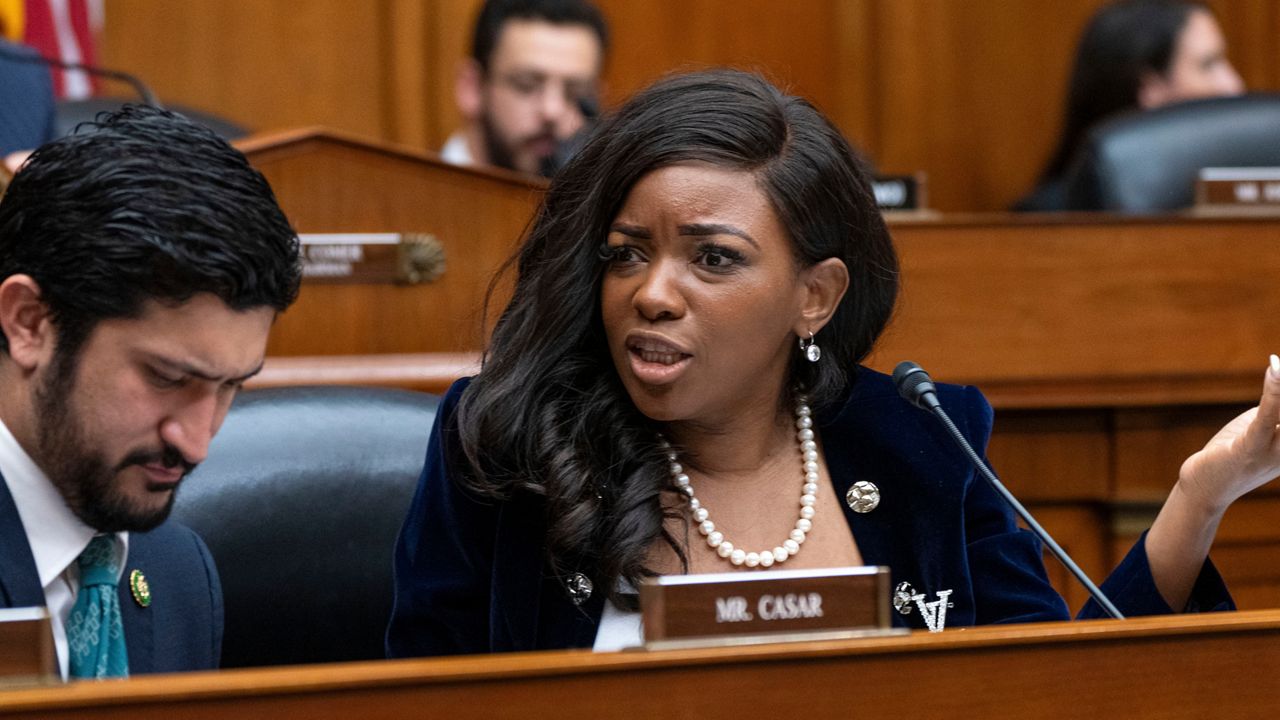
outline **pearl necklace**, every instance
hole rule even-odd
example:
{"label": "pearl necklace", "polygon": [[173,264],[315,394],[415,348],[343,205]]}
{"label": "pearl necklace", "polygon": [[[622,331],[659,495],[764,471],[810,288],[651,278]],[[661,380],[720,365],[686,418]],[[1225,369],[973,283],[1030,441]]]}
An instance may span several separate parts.
{"label": "pearl necklace", "polygon": [[686,496],[699,530],[710,547],[716,550],[718,555],[736,566],[768,568],[797,554],[811,529],[815,509],[818,478],[817,448],[812,427],[811,410],[802,397],[796,407],[797,436],[803,461],[804,483],[800,500],[799,517],[788,538],[771,550],[749,553],[730,542],[711,520],[708,511],[697,498],[688,476],[679,462],[677,454],[663,438],[660,442],[669,462],[669,470],[675,484]]}

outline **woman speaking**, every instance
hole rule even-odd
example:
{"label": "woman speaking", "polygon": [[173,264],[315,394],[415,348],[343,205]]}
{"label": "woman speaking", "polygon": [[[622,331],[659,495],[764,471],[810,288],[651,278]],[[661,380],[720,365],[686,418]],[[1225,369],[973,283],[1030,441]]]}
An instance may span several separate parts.
{"label": "woman speaking", "polygon": [[[640,642],[635,587],[653,575],[874,564],[890,566],[894,580],[932,597],[949,589],[948,625],[1067,619],[1068,607],[1047,581],[1039,547],[929,416],[899,398],[889,377],[860,366],[892,313],[899,280],[896,253],[855,154],[839,132],[805,100],[786,95],[755,75],[722,71],[671,77],[638,94],[604,123],[581,153],[554,179],[519,256],[514,295],[500,317],[479,375],[454,384],[439,407],[424,471],[395,552],[396,600],[388,634],[388,654],[402,656],[580,647],[613,648]],[[1264,399],[1262,419],[1241,418],[1187,464],[1159,519],[1103,586],[1126,615],[1230,607],[1230,598],[1206,556],[1218,521],[1230,501],[1280,472],[1275,438],[1277,402]],[[939,386],[940,400],[975,447],[985,447],[993,419],[990,407],[974,387]],[[1268,392],[1280,393],[1280,366],[1268,373]],[[898,624],[922,627],[919,613],[894,616]],[[1092,602],[1083,614],[1102,614]]]}

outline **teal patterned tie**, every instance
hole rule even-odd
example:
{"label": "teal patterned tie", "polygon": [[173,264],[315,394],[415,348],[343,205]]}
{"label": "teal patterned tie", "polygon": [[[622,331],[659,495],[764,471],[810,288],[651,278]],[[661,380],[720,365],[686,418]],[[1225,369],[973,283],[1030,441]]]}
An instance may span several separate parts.
{"label": "teal patterned tie", "polygon": [[113,536],[101,535],[93,539],[77,560],[80,571],[80,587],[67,624],[67,634],[69,654],[69,675],[73,678],[97,679],[128,676],[128,660],[117,590],[119,569],[117,564]]}

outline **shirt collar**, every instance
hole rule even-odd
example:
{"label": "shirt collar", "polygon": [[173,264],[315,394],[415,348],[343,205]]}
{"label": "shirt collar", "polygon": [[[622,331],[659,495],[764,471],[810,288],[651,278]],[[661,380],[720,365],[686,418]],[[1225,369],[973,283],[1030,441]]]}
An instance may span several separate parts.
{"label": "shirt collar", "polygon": [[[0,421],[0,471],[13,499],[25,531],[42,587],[46,587],[69,567],[99,532],[79,519],[64,501],[61,495],[45,474],[22,447],[1,419]],[[128,533],[117,533],[118,546],[127,554]]]}

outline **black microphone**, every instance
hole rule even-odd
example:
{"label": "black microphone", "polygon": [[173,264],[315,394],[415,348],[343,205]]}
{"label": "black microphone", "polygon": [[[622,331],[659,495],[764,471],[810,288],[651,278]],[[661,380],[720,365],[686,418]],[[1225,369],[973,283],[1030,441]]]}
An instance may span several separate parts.
{"label": "black microphone", "polygon": [[158,99],[146,84],[138,77],[129,73],[46,57],[33,52],[24,52],[0,43],[0,55],[11,61],[49,66],[60,69],[82,71],[88,74],[127,83],[146,104],[158,108],[163,108]]}
{"label": "black microphone", "polygon": [[905,360],[896,366],[893,372],[893,380],[901,396],[915,406],[930,412],[940,420],[973,465],[992,487],[1018,515],[1028,527],[1086,589],[1100,606],[1113,618],[1120,619],[1125,618],[1115,606],[1032,516],[1029,512],[1007,489],[974,450],[943,409],[937,397],[936,388],[928,374],[919,365]]}
{"label": "black microphone", "polygon": [[909,402],[919,408],[931,412],[941,407],[936,395],[936,388],[928,374],[918,365],[909,361],[900,363],[893,372],[893,379],[900,395]]}
{"label": "black microphone", "polygon": [[563,141],[557,143],[553,153],[541,162],[540,173],[545,177],[551,177],[579,152],[586,143],[593,131],[600,114],[599,102],[593,95],[580,96],[575,101],[578,109],[585,121],[582,127],[573,135]]}

